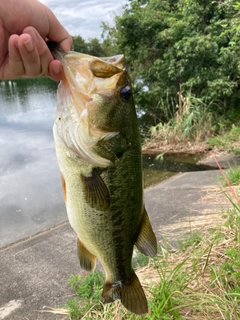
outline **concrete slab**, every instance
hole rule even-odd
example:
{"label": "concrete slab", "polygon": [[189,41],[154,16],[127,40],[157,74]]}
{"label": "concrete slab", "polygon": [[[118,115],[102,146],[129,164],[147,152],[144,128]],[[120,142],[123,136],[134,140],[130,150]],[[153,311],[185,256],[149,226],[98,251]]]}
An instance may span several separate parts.
{"label": "concrete slab", "polygon": [[[78,274],[80,270],[76,250],[76,236],[67,222],[59,226],[33,237],[0,250],[0,281],[1,285],[0,296],[0,320],[40,320],[44,319],[53,320],[68,319],[63,315],[56,315],[49,313],[43,313],[45,305],[56,309],[62,304],[66,304],[68,299],[72,298],[73,292],[67,283],[71,274]],[[200,172],[191,172],[178,175],[145,191],[146,206],[154,229],[160,242],[163,238],[162,231],[164,228],[189,217],[198,215],[202,210],[208,208],[210,204],[199,201],[208,188],[216,188],[218,181],[218,171],[202,171]],[[221,206],[214,204],[215,209],[220,210]]]}
{"label": "concrete slab", "polygon": [[[223,169],[227,169],[234,166],[239,166],[240,164],[240,155],[217,155],[216,158],[218,162]],[[198,162],[200,164],[208,165],[209,166],[213,168],[218,168],[218,166],[212,156],[210,156]]]}
{"label": "concrete slab", "polygon": [[[67,319],[67,317],[43,313],[44,306],[57,307],[66,303],[73,293],[67,284],[70,274],[79,274],[79,265],[76,250],[76,237],[69,224],[65,223],[61,225],[34,237],[6,248],[0,252],[0,270],[1,268],[0,278],[1,288],[0,293],[0,319],[18,320],[63,319]],[[1,316],[5,313],[1,310],[11,302],[18,302],[18,306],[7,316]]]}
{"label": "concrete slab", "polygon": [[[155,186],[145,190],[146,207],[156,234],[159,240],[162,241],[165,236],[172,238],[172,236],[176,234],[176,225],[179,224],[180,233],[189,232],[190,229],[194,229],[194,225],[196,222],[196,217],[201,216],[202,220],[207,214],[209,219],[213,219],[212,226],[214,227],[219,219],[212,214],[220,215],[223,208],[229,205],[228,204],[212,201],[201,201],[208,194],[210,190],[216,190],[220,184],[219,179],[220,175],[218,171],[213,170],[211,171],[188,172],[169,179]],[[194,221],[192,226],[190,221]],[[165,230],[170,231],[166,234]],[[174,231],[171,233],[171,229]]]}

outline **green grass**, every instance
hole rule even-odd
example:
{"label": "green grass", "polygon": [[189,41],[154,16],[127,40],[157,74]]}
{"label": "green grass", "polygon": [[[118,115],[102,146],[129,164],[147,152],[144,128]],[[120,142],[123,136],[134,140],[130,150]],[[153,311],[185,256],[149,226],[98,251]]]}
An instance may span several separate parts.
{"label": "green grass", "polygon": [[94,309],[95,313],[96,311],[100,312],[103,311],[103,306],[100,299],[101,295],[102,285],[104,280],[104,276],[102,272],[97,270],[92,273],[89,273],[86,277],[82,277],[79,275],[71,275],[69,281],[70,286],[75,292],[78,298],[72,300],[68,300],[67,304],[68,305],[64,307],[68,310],[70,320],[71,319],[80,319],[87,314],[89,310]]}
{"label": "green grass", "polygon": [[208,139],[207,142],[210,146],[211,148],[216,147],[218,150],[223,151],[230,153],[240,154],[240,127],[233,124],[230,130],[217,136]]}
{"label": "green grass", "polygon": [[[208,151],[210,148],[227,153],[231,153],[240,154],[240,127],[239,122],[240,116],[240,112],[235,110],[231,110],[226,114],[213,117],[210,105],[206,106],[202,100],[195,97],[189,92],[187,93],[180,92],[178,95],[178,102],[176,106],[170,106],[173,102],[173,101],[165,106],[164,103],[160,103],[160,107],[168,120],[168,122],[160,122],[154,126],[151,127],[148,134],[145,134],[145,139],[143,142],[143,150],[145,153],[152,152],[161,154],[168,153],[178,153],[182,152],[187,153],[191,151],[197,153]],[[176,110],[176,112],[169,114],[169,110]]]}
{"label": "green grass", "polygon": [[207,136],[210,134],[212,125],[212,118],[210,112],[205,111],[204,104],[201,100],[189,94],[185,96],[181,93],[179,93],[178,98],[178,103],[176,108],[176,112],[167,123],[160,123],[155,126],[151,127],[151,131],[152,137],[156,138],[158,135],[160,139],[167,139],[171,143],[182,141],[184,142],[189,140],[200,141],[204,140],[206,135]]}
{"label": "green grass", "polygon": [[[150,137],[146,136],[146,137],[143,143],[143,151],[146,153],[154,151],[155,152],[164,154],[165,153],[188,152],[191,150],[197,152],[201,152],[207,149],[206,138],[212,135],[212,115],[210,111],[209,113],[203,101],[188,93],[184,95],[181,91],[178,95],[178,104],[171,109],[176,110],[173,114],[167,114],[165,119],[169,119],[168,122],[160,122],[156,125],[150,128]],[[170,110],[169,106],[165,106],[162,103],[160,107],[163,110]]]}
{"label": "green grass", "polygon": [[[240,166],[239,166],[233,165],[235,166],[231,166],[225,173],[226,176],[228,180],[231,185],[239,186],[240,184]],[[224,180],[223,181],[223,185],[226,186],[229,184]]]}

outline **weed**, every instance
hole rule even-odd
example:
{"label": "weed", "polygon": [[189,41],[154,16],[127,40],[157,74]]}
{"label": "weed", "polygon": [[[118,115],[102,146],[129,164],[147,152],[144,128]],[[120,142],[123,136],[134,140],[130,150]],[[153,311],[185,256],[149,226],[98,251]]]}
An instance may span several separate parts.
{"label": "weed", "polygon": [[[233,166],[229,168],[226,172],[227,173],[225,173],[228,180],[231,186],[232,185],[240,185],[240,167],[238,166]],[[223,181],[223,185],[226,186],[228,185],[226,181]]]}
{"label": "weed", "polygon": [[151,287],[150,293],[152,297],[149,301],[149,308],[150,310],[149,315],[145,316],[145,319],[153,320],[162,319],[174,319],[178,320],[185,319],[180,316],[180,307],[178,304],[179,296],[181,295],[181,291],[185,289],[186,283],[185,281],[187,276],[186,271],[184,267],[186,260],[184,260],[169,272],[168,267],[168,252],[164,256],[164,260],[161,264],[156,259],[154,266],[157,271],[159,278],[158,284]]}
{"label": "weed", "polygon": [[66,308],[67,308],[70,319],[80,319],[81,313],[81,308],[79,304],[79,299],[75,299],[71,300],[68,300]]}
{"label": "weed", "polygon": [[93,273],[89,273],[86,277],[82,277],[79,275],[76,276],[72,275],[70,276],[69,283],[72,289],[74,289],[78,295],[82,298],[89,299],[98,299],[101,291],[103,280],[104,282],[104,276],[102,272],[97,270]]}
{"label": "weed", "polygon": [[134,269],[139,268],[146,266],[149,262],[149,258],[147,256],[136,250],[133,255],[132,265]]}
{"label": "weed", "polygon": [[195,97],[188,93],[185,97],[181,91],[178,95],[178,103],[175,109],[176,111],[167,123],[158,123],[157,125],[150,128],[151,135],[151,139],[145,139],[143,146],[143,151],[152,149],[156,149],[163,153],[177,150],[179,152],[183,150],[189,151],[189,146],[198,145],[198,150],[201,151],[206,149],[205,138],[212,135],[212,118],[211,113],[207,112],[202,100]]}
{"label": "weed", "polygon": [[[189,92],[185,93],[181,92],[178,95],[178,101],[176,104],[173,100],[169,103],[168,99],[160,101],[159,105],[169,122],[160,122],[150,128],[150,136],[146,134],[143,143],[143,153],[160,153],[159,157],[165,153],[175,153],[184,152],[188,153],[195,152],[203,152],[209,150],[209,147],[217,149],[219,151],[230,153],[240,154],[240,136],[239,115],[239,111],[229,111],[227,116],[214,118],[213,120],[212,113],[207,110],[211,109],[210,105],[206,106],[202,99],[198,99]],[[165,107],[164,104],[167,100],[167,104]]]}
{"label": "weed", "polygon": [[91,273],[84,277],[79,276],[81,275],[71,275],[69,281],[70,286],[76,293],[80,297],[77,299],[69,300],[66,307],[68,309],[70,320],[77,320],[89,313],[90,319],[92,319],[92,313],[88,310],[96,311],[100,312],[103,311],[103,306],[100,299],[101,295],[102,284],[104,279],[104,274],[100,271],[97,270]]}
{"label": "weed", "polygon": [[185,96],[181,93],[178,94],[179,99],[178,104],[176,108],[177,110],[174,116],[167,124],[160,123],[156,126],[151,128],[152,135],[164,135],[168,140],[172,141],[176,141],[176,139],[181,139],[182,141],[191,140],[199,141],[205,139],[205,136],[208,136],[211,130],[211,114],[206,112],[202,112],[202,106],[203,102],[199,99],[193,96],[189,93]]}
{"label": "weed", "polygon": [[188,247],[192,247],[197,245],[201,242],[202,238],[202,236],[199,231],[194,231],[196,232],[192,232],[188,235],[184,235],[182,239],[178,241],[178,245],[179,249],[183,251]]}
{"label": "weed", "polygon": [[211,147],[216,147],[220,150],[225,151],[230,153],[232,152],[236,154],[240,154],[240,127],[233,124],[232,125],[231,130],[228,132],[224,132],[220,135],[208,139],[207,142]]}

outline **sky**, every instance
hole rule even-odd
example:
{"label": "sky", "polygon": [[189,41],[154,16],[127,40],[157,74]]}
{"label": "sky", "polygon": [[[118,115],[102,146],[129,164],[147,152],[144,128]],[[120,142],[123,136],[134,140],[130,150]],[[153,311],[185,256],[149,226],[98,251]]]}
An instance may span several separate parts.
{"label": "sky", "polygon": [[50,8],[53,12],[60,22],[67,30],[72,36],[79,35],[84,39],[87,40],[90,38],[101,38],[102,29],[100,28],[102,20],[103,21],[109,22],[113,21],[113,17],[122,13],[122,6],[128,2],[127,0],[117,0],[116,2],[112,0],[38,0]]}

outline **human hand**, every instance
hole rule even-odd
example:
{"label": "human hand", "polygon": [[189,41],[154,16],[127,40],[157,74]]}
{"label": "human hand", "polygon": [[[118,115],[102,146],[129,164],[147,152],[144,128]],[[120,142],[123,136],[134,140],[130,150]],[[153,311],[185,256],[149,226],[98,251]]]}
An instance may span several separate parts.
{"label": "human hand", "polygon": [[70,50],[72,42],[71,37],[59,22],[53,14],[51,10],[36,0],[7,0],[9,1],[0,0],[0,79],[4,80],[17,78],[22,76],[27,77],[34,77],[40,75],[50,75],[52,79],[57,81],[63,78],[63,69],[60,61],[54,60],[52,55],[47,46],[45,40],[47,39],[59,43],[60,47],[65,50]]}

